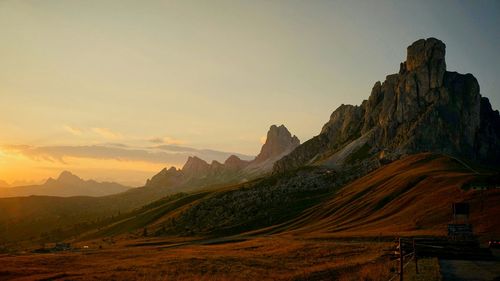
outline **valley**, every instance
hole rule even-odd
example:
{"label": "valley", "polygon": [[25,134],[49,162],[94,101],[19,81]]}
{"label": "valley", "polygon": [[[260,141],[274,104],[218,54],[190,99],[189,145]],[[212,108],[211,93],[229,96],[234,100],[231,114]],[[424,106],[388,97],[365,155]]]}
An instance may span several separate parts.
{"label": "valley", "polygon": [[[174,280],[190,279],[205,280],[252,280],[258,277],[265,280],[322,280],[330,278],[341,280],[356,280],[377,274],[377,280],[386,280],[392,263],[385,257],[383,249],[390,246],[394,238],[399,236],[436,237],[446,236],[446,225],[450,220],[452,202],[467,200],[472,206],[471,222],[475,227],[475,232],[484,239],[500,235],[500,230],[495,218],[498,213],[499,190],[489,190],[483,203],[478,191],[462,189],[463,185],[476,179],[477,175],[459,162],[445,156],[433,154],[419,154],[398,160],[336,190],[323,191],[323,196],[315,199],[314,204],[303,205],[297,215],[277,217],[276,221],[266,221],[257,223],[243,222],[246,228],[234,230],[246,217],[259,218],[258,213],[252,216],[227,204],[213,204],[226,209],[213,209],[213,220],[199,219],[193,226],[192,217],[182,212],[209,212],[210,208],[195,206],[243,188],[224,188],[161,200],[130,213],[102,228],[68,240],[75,249],[69,252],[59,252],[44,254],[17,253],[0,255],[0,260],[4,265],[2,273],[13,280],[35,279],[108,280],[163,280],[161,276],[168,276]],[[264,190],[266,196],[273,199],[272,190]],[[285,210],[274,209],[280,215],[289,211]],[[171,224],[171,217],[178,217],[176,224]],[[214,225],[214,222],[223,222],[227,225]],[[262,209],[269,211],[268,205],[262,205]],[[245,204],[232,199],[239,206]],[[291,201],[291,205],[297,207],[297,202]],[[49,267],[40,268],[41,262]],[[237,216],[233,221],[229,215]],[[479,212],[481,202],[484,208]]]}

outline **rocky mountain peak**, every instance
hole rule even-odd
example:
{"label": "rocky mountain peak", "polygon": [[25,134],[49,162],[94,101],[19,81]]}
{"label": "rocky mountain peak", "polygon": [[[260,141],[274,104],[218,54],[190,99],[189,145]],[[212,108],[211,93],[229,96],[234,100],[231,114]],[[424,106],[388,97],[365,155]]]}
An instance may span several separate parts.
{"label": "rocky mountain peak", "polygon": [[224,165],[227,169],[236,170],[241,169],[248,165],[248,161],[241,160],[238,156],[234,155],[229,156],[224,163]]}
{"label": "rocky mountain peak", "polygon": [[435,37],[416,41],[407,48],[407,60],[401,64],[399,73],[388,75],[384,82],[376,82],[369,97],[358,106],[342,105],[333,112],[329,120],[323,127],[320,134],[303,144],[275,164],[274,171],[280,172],[300,167],[309,163],[319,161],[335,167],[345,167],[360,161],[380,157],[398,158],[402,155],[423,152],[443,153],[457,157],[487,164],[499,164],[500,152],[500,119],[498,111],[493,111],[487,98],[481,97],[478,81],[472,75],[446,71],[445,53],[446,45]]}
{"label": "rocky mountain peak", "polygon": [[408,71],[412,71],[417,69],[421,67],[437,66],[437,68],[442,68],[446,69],[445,57],[446,49],[445,44],[441,41],[435,38],[430,38],[426,39],[421,39],[416,41],[409,46],[408,45],[407,52],[406,67]]}
{"label": "rocky mountain peak", "polygon": [[259,155],[255,158],[254,162],[260,162],[277,157],[290,152],[294,149],[300,144],[300,140],[296,136],[292,136],[288,129],[283,125],[278,126],[272,125],[268,131],[266,141],[262,147]]}
{"label": "rocky mountain peak", "polygon": [[210,164],[196,156],[192,156],[188,157],[187,161],[182,168],[182,172],[187,175],[193,175],[203,173],[207,173],[210,168]]}
{"label": "rocky mountain peak", "polygon": [[166,175],[164,176],[170,175],[174,175],[178,173],[180,171],[175,167],[173,166],[167,169],[167,168],[162,169],[159,173],[159,175]]}
{"label": "rocky mountain peak", "polygon": [[224,169],[224,164],[220,163],[219,161],[213,160],[210,165],[210,168],[213,170],[219,170]]}
{"label": "rocky mountain peak", "polygon": [[[52,180],[59,183],[70,184],[78,184],[84,182],[84,180],[68,171],[63,171],[58,177],[56,180]],[[50,180],[51,179],[47,180],[50,181]]]}
{"label": "rocky mountain peak", "polygon": [[242,161],[239,157],[235,155],[232,155],[226,159],[224,163],[224,164],[229,165],[230,165],[241,162]]}
{"label": "rocky mountain peak", "polygon": [[177,169],[178,168],[172,166],[168,169],[166,168],[162,169],[159,173],[155,175],[150,179],[147,180],[146,185],[147,186],[160,186],[164,184],[174,184],[178,182],[179,182],[182,177],[182,173],[181,170]]}
{"label": "rocky mountain peak", "polygon": [[164,169],[146,182],[146,186],[150,186],[163,187],[173,189],[188,188],[199,188],[210,185],[217,184],[225,184],[245,181],[249,179],[257,177],[270,172],[274,163],[297,147],[300,143],[299,139],[291,134],[284,125],[278,126],[272,125],[268,131],[266,143],[262,146],[261,153],[254,160],[250,161],[242,160],[238,156],[234,155],[229,156],[223,163],[214,160],[209,164],[205,161],[195,156],[188,157],[187,161],[181,170],[177,170],[174,168]]}
{"label": "rocky mountain peak", "polygon": [[445,44],[440,40],[433,38],[426,39],[421,39],[410,45],[407,49],[407,60],[401,64],[399,75],[412,74],[415,76],[415,81],[419,83],[420,91],[424,93],[431,89],[442,87],[446,70],[446,64],[445,60],[446,48]]}

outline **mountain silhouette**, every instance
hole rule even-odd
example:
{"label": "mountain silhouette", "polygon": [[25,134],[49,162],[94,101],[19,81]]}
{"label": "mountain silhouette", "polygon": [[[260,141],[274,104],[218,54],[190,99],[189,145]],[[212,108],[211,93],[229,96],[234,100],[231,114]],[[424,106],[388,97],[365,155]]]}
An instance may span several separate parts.
{"label": "mountain silhouette", "polygon": [[180,191],[186,191],[208,186],[241,182],[264,175],[271,172],[274,163],[295,149],[300,143],[299,139],[291,134],[284,125],[277,126],[273,124],[268,131],[266,141],[263,145],[259,154],[251,161],[245,161],[234,155],[229,156],[224,163],[213,161],[209,164],[204,160],[196,156],[189,156],[182,169],[177,169],[173,167],[165,169],[147,181],[146,186],[166,187]]}
{"label": "mountain silhouette", "polygon": [[358,106],[342,105],[332,113],[330,119],[323,127],[319,135],[307,141],[275,164],[274,173],[280,173],[306,165],[322,164],[342,170],[348,169],[354,164],[363,163],[367,171],[378,167],[385,162],[397,159],[404,155],[422,152],[442,153],[479,163],[500,165],[500,117],[498,111],[493,111],[487,98],[481,96],[478,82],[472,74],[462,74],[446,71],[445,44],[438,39],[430,38],[416,41],[407,48],[407,60],[401,64],[399,72],[387,76],[384,82],[376,82],[369,98]]}
{"label": "mountain silhouette", "polygon": [[50,178],[44,183],[40,185],[19,186],[0,189],[0,197],[13,197],[37,195],[69,197],[70,196],[103,196],[122,192],[131,188],[114,182],[99,182],[92,180],[84,180],[68,171],[63,171],[56,179]]}

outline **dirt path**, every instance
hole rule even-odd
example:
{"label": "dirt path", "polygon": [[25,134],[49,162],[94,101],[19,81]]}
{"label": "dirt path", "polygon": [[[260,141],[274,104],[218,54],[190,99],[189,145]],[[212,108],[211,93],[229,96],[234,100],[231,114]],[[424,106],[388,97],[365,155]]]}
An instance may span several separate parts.
{"label": "dirt path", "polygon": [[454,260],[440,260],[439,262],[441,270],[441,273],[443,277],[443,281],[500,281],[500,261],[496,260],[492,261],[476,261]]}

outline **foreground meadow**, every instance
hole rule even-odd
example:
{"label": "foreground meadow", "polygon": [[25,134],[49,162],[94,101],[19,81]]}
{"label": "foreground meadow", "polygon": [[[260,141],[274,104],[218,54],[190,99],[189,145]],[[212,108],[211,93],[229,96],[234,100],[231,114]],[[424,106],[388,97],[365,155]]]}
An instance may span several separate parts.
{"label": "foreground meadow", "polygon": [[[283,236],[253,238],[245,241],[209,245],[190,243],[175,246],[166,241],[117,241],[113,244],[106,244],[102,249],[94,248],[78,251],[43,254],[21,254],[0,256],[0,274],[2,280],[326,280],[332,279],[347,280],[386,280],[390,273],[391,262],[381,256],[389,243],[379,242],[362,242],[337,240],[299,239]],[[145,242],[152,242],[149,247]]]}

